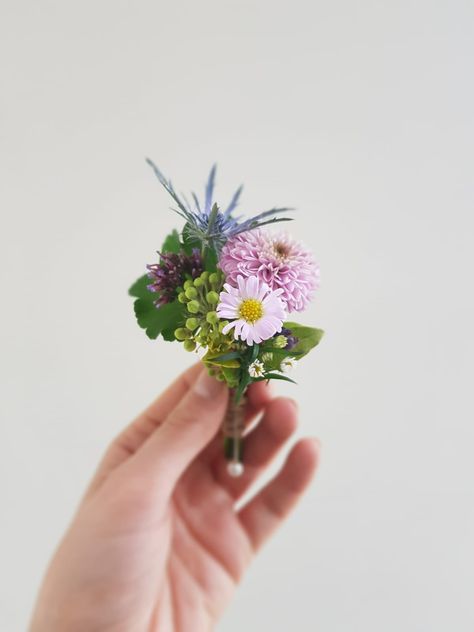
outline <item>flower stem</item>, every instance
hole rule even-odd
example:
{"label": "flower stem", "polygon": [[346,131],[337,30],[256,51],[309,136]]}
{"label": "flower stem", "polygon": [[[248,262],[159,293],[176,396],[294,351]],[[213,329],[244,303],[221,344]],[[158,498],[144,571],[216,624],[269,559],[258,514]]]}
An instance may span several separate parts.
{"label": "flower stem", "polygon": [[230,393],[228,405],[222,428],[224,436],[224,453],[227,460],[241,463],[243,459],[243,441],[244,419],[245,397],[242,397],[237,403],[235,400],[235,393],[234,389],[230,389]]}

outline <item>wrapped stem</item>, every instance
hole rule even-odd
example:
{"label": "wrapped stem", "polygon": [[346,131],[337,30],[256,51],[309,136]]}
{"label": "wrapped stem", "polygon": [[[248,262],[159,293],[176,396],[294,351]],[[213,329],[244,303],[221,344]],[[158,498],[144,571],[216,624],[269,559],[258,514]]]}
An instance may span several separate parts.
{"label": "wrapped stem", "polygon": [[226,458],[229,462],[228,469],[230,475],[235,476],[240,476],[243,472],[243,436],[245,420],[244,416],[245,404],[245,397],[241,397],[237,403],[235,399],[235,391],[231,388],[226,414],[223,422],[222,429],[224,437],[224,453]]}

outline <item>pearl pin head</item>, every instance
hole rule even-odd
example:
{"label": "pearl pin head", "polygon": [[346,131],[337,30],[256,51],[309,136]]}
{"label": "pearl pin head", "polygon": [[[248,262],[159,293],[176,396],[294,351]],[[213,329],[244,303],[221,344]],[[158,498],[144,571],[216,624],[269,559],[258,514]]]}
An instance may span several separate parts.
{"label": "pearl pin head", "polygon": [[239,477],[243,474],[244,470],[244,466],[241,462],[237,461],[230,461],[227,466],[227,470],[230,476],[235,477]]}

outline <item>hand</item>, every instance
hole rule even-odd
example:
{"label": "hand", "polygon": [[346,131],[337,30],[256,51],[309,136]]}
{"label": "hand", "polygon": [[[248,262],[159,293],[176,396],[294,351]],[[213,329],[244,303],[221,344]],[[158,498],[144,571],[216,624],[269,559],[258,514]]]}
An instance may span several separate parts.
{"label": "hand", "polygon": [[52,561],[41,588],[30,628],[31,632],[207,632],[212,629],[231,597],[243,573],[262,544],[279,525],[298,500],[309,483],[317,464],[318,442],[311,439],[300,440],[292,449],[281,472],[242,508],[236,511],[235,504],[264,470],[296,428],[297,413],[294,403],[286,398],[272,399],[264,383],[254,384],[249,390],[246,411],[247,424],[262,410],[263,418],[245,439],[245,473],[239,478],[231,478],[227,473],[219,429],[227,404],[227,387],[209,376],[202,365],[195,365],[181,376],[112,443],[105,455],[79,508]]}

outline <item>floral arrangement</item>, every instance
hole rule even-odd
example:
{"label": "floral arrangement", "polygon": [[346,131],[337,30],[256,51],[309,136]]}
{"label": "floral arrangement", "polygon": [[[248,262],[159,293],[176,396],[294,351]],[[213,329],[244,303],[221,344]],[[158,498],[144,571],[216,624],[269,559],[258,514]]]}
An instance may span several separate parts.
{"label": "floral arrangement", "polygon": [[246,390],[251,383],[264,380],[280,380],[293,381],[288,375],[300,359],[319,343],[324,332],[286,319],[290,313],[303,311],[307,307],[319,285],[319,268],[310,252],[286,234],[275,234],[262,227],[291,220],[285,216],[291,208],[273,208],[244,220],[234,215],[243,187],[237,190],[224,211],[214,200],[216,166],[211,169],[202,203],[193,192],[191,204],[184,195],[178,195],[173,186],[151,160],[147,160],[159,181],[173,199],[173,209],[184,221],[181,231],[175,230],[165,238],[156,262],[147,265],[147,272],[132,285],[128,293],[135,298],[134,308],[137,321],[151,340],[161,336],[165,341],[179,341],[187,352],[197,352],[211,375],[227,384],[231,392],[226,420],[223,425],[225,454],[229,461],[228,472],[235,477],[243,473],[243,405]]}

